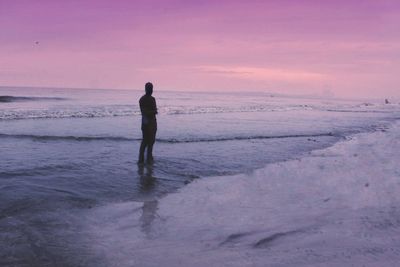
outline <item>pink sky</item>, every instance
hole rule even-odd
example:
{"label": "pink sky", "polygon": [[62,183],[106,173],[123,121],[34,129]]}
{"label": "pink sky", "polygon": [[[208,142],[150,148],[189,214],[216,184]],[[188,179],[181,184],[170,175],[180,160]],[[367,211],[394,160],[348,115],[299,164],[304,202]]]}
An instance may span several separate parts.
{"label": "pink sky", "polygon": [[394,0],[240,0],[145,0],[141,1],[115,0],[0,0],[0,85],[48,86],[90,88],[124,88],[142,89],[145,81],[153,81],[156,89],[163,90],[263,91],[300,94],[332,94],[347,97],[400,97],[400,1]]}

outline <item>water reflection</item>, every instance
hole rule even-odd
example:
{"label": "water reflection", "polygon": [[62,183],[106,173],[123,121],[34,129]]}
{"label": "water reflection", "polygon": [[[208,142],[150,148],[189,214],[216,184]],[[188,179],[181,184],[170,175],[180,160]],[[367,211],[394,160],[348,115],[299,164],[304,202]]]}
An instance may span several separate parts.
{"label": "water reflection", "polygon": [[150,192],[154,188],[155,182],[155,177],[153,177],[153,166],[151,165],[144,165],[140,164],[139,166],[138,164],[138,173],[140,181],[140,189],[143,193]]}
{"label": "water reflection", "polygon": [[[139,219],[141,223],[141,230],[145,233],[147,237],[150,237],[152,225],[157,215],[158,203],[158,199],[151,199],[143,202],[142,213]],[[138,165],[138,171],[140,182],[140,191],[150,193],[154,188],[155,183],[156,179],[153,175],[153,166],[149,165]]]}

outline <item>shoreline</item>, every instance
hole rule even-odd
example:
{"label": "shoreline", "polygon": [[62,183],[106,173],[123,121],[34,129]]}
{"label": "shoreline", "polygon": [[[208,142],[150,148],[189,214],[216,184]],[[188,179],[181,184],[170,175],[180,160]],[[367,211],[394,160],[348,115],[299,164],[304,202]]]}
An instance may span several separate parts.
{"label": "shoreline", "polygon": [[[135,253],[135,262],[142,266],[153,266],[162,263],[173,266],[222,266],[261,266],[268,264],[283,266],[312,266],[317,265],[342,266],[348,264],[390,266],[400,259],[399,238],[387,238],[400,231],[400,196],[400,169],[396,163],[400,157],[400,144],[397,140],[400,136],[400,122],[396,121],[386,130],[356,134],[327,148],[316,150],[299,159],[269,164],[265,168],[246,174],[199,179],[153,203],[128,202],[97,208],[86,217],[90,221],[95,218],[102,222],[90,226],[87,230],[96,240],[93,253],[101,246],[109,264],[113,266],[117,262],[123,266],[129,266],[132,260],[128,255]],[[115,219],[118,214],[125,214],[125,218]]]}

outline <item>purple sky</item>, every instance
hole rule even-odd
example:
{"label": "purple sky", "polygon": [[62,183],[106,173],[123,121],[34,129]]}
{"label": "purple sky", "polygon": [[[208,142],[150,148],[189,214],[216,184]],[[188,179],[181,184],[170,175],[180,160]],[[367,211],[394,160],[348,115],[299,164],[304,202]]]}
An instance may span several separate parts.
{"label": "purple sky", "polygon": [[225,91],[234,90],[265,91],[301,94],[331,94],[348,97],[400,97],[400,1],[396,0],[258,0],[171,0],[115,1],[95,0],[0,0],[0,85],[46,86],[92,88],[130,88],[141,89],[146,81],[153,81],[158,90],[202,90]]}

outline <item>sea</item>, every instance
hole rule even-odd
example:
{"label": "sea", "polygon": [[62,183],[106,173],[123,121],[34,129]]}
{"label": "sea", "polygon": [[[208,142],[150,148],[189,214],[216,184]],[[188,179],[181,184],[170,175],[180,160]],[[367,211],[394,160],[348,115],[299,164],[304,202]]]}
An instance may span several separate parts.
{"label": "sea", "polygon": [[142,135],[140,127],[141,118],[138,102],[144,90],[122,90],[12,87],[0,87],[0,266],[97,266],[103,255],[92,253],[90,240],[81,229],[80,218],[90,210],[115,203],[136,202],[151,203],[179,190],[195,180],[214,177],[251,173],[269,164],[300,158],[315,150],[328,147],[357,133],[381,131],[400,118],[400,107],[399,103],[385,104],[383,99],[373,100],[341,99],[256,92],[193,92],[154,90],[158,108],[157,122],[158,126],[157,138],[154,148],[154,165],[137,165],[138,153]]}

